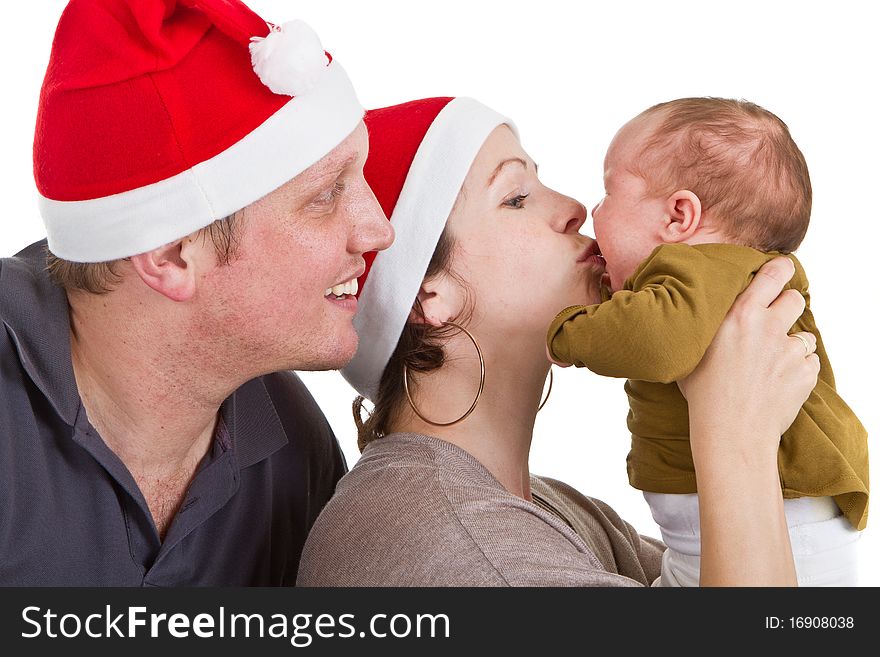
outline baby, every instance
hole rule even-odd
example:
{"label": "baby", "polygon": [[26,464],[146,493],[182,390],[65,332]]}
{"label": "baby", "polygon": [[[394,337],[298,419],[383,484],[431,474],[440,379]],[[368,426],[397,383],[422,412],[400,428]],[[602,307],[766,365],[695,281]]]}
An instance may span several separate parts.
{"label": "baby", "polygon": [[[685,98],[653,106],[622,127],[609,146],[604,165],[605,197],[592,211],[597,242],[605,259],[611,292],[601,304],[569,307],[557,316],[548,330],[548,353],[555,362],[587,367],[600,375],[625,378],[630,407],[627,422],[633,438],[626,464],[631,485],[643,491],[668,548],[664,556],[660,584],[686,586],[699,584],[699,511],[694,468],[690,449],[687,404],[675,382],[689,374],[700,361],[733,301],[764,263],[778,254],[789,254],[800,245],[809,224],[812,191],[806,161],[780,118],[751,102],[712,98]],[[832,370],[810,308],[807,279],[799,260],[790,256],[797,270],[789,284],[806,298],[806,308],[791,332],[813,332],[821,365],[818,383],[788,431],[782,436],[777,462],[800,585],[855,585],[855,540],[866,524],[868,505],[867,432],[836,391]]]}

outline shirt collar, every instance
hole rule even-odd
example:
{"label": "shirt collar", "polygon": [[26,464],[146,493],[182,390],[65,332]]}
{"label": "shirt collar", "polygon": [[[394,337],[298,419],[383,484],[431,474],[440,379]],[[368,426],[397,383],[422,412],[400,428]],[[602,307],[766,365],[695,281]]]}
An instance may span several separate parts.
{"label": "shirt collar", "polygon": [[[69,309],[65,291],[50,281],[46,269],[46,240],[31,245],[11,258],[3,259],[0,265],[0,319],[14,344],[24,369],[64,422],[73,427],[81,405],[72,365],[70,346]],[[261,377],[240,386],[220,407],[240,469],[258,463],[288,443],[287,436],[272,399]]]}
{"label": "shirt collar", "polygon": [[48,400],[65,423],[74,426],[80,403],[71,360],[68,304],[64,289],[50,282],[46,268],[46,240],[31,245],[11,258],[4,259],[0,268],[0,317],[18,353],[23,368],[37,387]]}
{"label": "shirt collar", "polygon": [[262,377],[246,382],[226,400],[221,408],[222,417],[227,427],[239,468],[244,468],[263,460],[288,443],[288,438]]}

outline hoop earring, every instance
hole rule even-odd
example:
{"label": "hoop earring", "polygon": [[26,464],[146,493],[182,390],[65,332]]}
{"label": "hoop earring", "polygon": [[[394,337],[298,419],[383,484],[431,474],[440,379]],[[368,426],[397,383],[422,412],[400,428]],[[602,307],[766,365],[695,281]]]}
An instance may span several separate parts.
{"label": "hoop earring", "polygon": [[551,365],[549,372],[549,386],[546,394],[543,400],[537,409],[539,413],[546,403],[549,398],[553,385],[553,370]]}
{"label": "hoop earring", "polygon": [[411,397],[408,384],[408,367],[404,362],[403,380],[406,397],[414,413],[425,422],[434,426],[444,427],[453,425],[464,420],[474,411],[483,392],[485,379],[485,364],[481,349],[473,335],[467,329],[454,322],[448,321],[443,323],[444,325],[451,325],[457,328],[466,335],[472,342],[477,352],[480,363],[480,379],[479,388],[475,397],[469,409],[460,417],[450,422],[436,422],[429,419],[422,414],[417,408]]}

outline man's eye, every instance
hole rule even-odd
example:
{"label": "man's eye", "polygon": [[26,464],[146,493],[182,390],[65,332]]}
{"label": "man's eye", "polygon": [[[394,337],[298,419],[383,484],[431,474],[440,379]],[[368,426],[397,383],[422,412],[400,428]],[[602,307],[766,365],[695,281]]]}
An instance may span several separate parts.
{"label": "man's eye", "polygon": [[520,194],[505,200],[503,203],[504,206],[516,209],[522,209],[524,200],[530,195],[528,194]]}
{"label": "man's eye", "polygon": [[332,202],[342,194],[345,189],[345,184],[337,179],[332,188],[318,197],[314,202],[321,204],[328,204]]}

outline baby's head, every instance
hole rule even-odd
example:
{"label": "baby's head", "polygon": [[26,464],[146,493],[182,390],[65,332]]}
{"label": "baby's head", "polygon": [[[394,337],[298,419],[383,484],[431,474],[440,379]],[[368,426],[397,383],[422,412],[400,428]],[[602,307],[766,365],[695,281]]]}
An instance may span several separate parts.
{"label": "baby's head", "polygon": [[746,245],[764,251],[792,252],[800,245],[809,224],[812,193],[807,164],[786,126],[776,115],[748,101],[713,98],[686,98],[655,105],[624,125],[611,142],[605,160],[605,198],[592,210],[596,238],[605,257],[613,291],[618,289],[658,244],[722,242]]}

